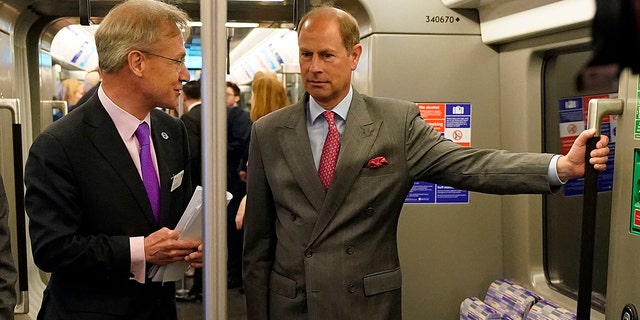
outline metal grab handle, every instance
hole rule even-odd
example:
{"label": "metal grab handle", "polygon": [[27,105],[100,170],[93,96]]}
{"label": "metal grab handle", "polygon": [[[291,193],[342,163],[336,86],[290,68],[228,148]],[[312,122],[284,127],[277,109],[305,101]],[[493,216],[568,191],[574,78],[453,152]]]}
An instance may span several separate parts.
{"label": "metal grab handle", "polygon": [[15,314],[24,314],[28,312],[28,279],[27,260],[26,229],[26,220],[24,206],[23,156],[22,155],[23,149],[22,144],[21,121],[19,114],[19,99],[0,99],[0,109],[4,109],[9,110],[12,115],[13,164],[14,170],[14,187],[15,191],[16,223],[17,252],[18,262],[16,268],[18,272],[18,288],[20,292],[14,311]]}
{"label": "metal grab handle", "polygon": [[623,113],[623,100],[619,99],[593,99],[589,101],[587,127],[589,129],[596,128],[596,135],[588,140],[586,145],[585,158],[584,190],[581,238],[580,261],[578,294],[577,313],[577,320],[585,320],[590,319],[594,252],[597,199],[597,192],[598,172],[589,164],[591,151],[596,150],[596,144],[600,138],[600,125],[601,121],[604,116],[613,114],[618,115]]}

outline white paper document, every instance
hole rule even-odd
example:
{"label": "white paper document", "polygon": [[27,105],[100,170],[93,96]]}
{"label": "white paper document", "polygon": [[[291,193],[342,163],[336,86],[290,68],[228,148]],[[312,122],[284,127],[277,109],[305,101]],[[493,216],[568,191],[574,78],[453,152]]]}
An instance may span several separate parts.
{"label": "white paper document", "polygon": [[[203,237],[202,233],[203,229],[203,205],[202,186],[197,186],[190,201],[181,218],[174,229],[180,232],[179,239],[192,240],[197,240],[202,241]],[[184,276],[184,274],[189,267],[189,262],[185,261],[179,261],[163,266],[154,265],[150,269],[148,275],[155,282],[180,281]],[[232,197],[231,193],[226,192],[226,200],[228,204]]]}

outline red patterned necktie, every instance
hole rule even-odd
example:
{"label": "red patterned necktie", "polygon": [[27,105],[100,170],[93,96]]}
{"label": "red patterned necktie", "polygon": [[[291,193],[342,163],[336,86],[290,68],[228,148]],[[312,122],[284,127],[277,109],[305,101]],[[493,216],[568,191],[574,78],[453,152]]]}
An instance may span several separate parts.
{"label": "red patterned necktie", "polygon": [[150,201],[153,213],[158,222],[160,207],[160,195],[159,184],[156,171],[152,159],[150,147],[150,133],[148,123],[142,122],[134,133],[139,142],[141,147],[140,154],[140,159],[143,183],[147,192],[148,197]]}
{"label": "red patterned necktie", "polygon": [[326,118],[328,125],[328,132],[324,144],[319,164],[318,175],[323,186],[326,192],[333,179],[339,152],[340,146],[339,133],[334,120],[334,112],[330,111],[325,111],[322,115]]}

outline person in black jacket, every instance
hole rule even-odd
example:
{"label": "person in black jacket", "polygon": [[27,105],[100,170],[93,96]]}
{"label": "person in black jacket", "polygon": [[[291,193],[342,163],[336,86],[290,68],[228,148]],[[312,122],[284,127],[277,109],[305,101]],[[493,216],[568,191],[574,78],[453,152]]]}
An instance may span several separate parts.
{"label": "person in black jacket", "polygon": [[[190,153],[190,162],[192,182],[194,186],[202,185],[201,169],[201,85],[200,80],[188,81],[183,85],[182,96],[183,106],[186,112],[180,118],[186,126]],[[195,268],[193,275],[193,283],[186,296],[175,296],[178,301],[194,301],[202,299],[202,289],[203,281],[201,268]]]}
{"label": "person in black jacket", "polygon": [[7,197],[3,183],[2,176],[0,176],[0,319],[5,319],[10,320],[14,319],[14,309],[17,297],[15,287],[17,276],[17,272],[15,267],[11,250],[10,233],[8,223],[9,210]]}
{"label": "person in black jacket", "polygon": [[235,216],[240,203],[246,192],[246,186],[245,182],[241,180],[238,172],[244,163],[244,152],[247,148],[251,129],[251,121],[248,114],[238,104],[240,100],[240,88],[234,83],[230,82],[226,82],[227,126],[227,189],[233,196],[227,207],[227,230],[228,252],[228,262],[227,266],[228,274],[228,288],[234,288],[242,286],[242,262],[243,234],[242,230],[237,230],[235,224]]}

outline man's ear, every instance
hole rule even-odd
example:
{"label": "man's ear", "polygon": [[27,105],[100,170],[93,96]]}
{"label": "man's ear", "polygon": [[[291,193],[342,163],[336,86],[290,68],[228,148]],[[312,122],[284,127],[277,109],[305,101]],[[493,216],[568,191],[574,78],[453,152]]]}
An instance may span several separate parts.
{"label": "man's ear", "polygon": [[132,73],[139,77],[141,77],[144,70],[146,66],[147,60],[143,53],[137,50],[133,50],[127,54],[127,62],[130,69]]}
{"label": "man's ear", "polygon": [[353,46],[350,56],[351,56],[352,62],[351,70],[353,71],[357,68],[360,57],[362,53],[362,46],[361,44],[357,44]]}

